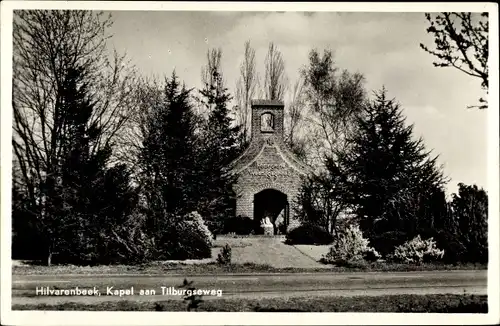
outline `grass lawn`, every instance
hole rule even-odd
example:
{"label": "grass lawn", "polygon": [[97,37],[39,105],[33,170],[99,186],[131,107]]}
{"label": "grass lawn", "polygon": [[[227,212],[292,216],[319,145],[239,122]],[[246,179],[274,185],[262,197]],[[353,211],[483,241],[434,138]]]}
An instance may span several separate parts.
{"label": "grass lawn", "polygon": [[[272,299],[214,299],[203,301],[198,307],[197,311],[258,312],[281,311],[312,312],[422,312],[445,313],[488,313],[487,295],[453,295],[443,294],[441,295],[395,295],[364,297],[300,297]],[[12,310],[71,310],[94,311],[186,311],[187,303],[180,300],[170,300],[168,301],[148,302],[126,301],[116,301],[90,305],[75,303],[68,303],[57,305],[14,305]]]}
{"label": "grass lawn", "polygon": [[183,274],[187,275],[204,274],[245,273],[288,273],[311,272],[358,272],[365,271],[369,272],[382,271],[421,271],[444,270],[483,270],[487,269],[487,265],[483,264],[461,264],[457,265],[441,264],[436,263],[416,265],[417,264],[400,264],[383,262],[369,263],[361,265],[347,266],[331,266],[327,268],[276,268],[266,265],[262,265],[250,263],[238,264],[234,264],[227,266],[220,266],[215,263],[197,264],[187,264],[164,262],[154,262],[140,265],[110,265],[88,266],[60,265],[46,266],[33,264],[13,265],[13,274],[19,275],[68,274],[141,274],[145,275],[164,274]]}
{"label": "grass lawn", "polygon": [[[437,263],[419,264],[402,264],[386,262],[365,263],[347,266],[340,266],[324,265],[318,262],[324,253],[328,252],[329,246],[320,246],[300,245],[290,246],[283,243],[284,237],[232,236],[218,236],[212,249],[212,257],[201,260],[175,261],[160,261],[137,265],[110,265],[88,266],[63,265],[43,266],[44,262],[39,263],[31,261],[13,261],[13,273],[18,275],[45,274],[139,274],[147,275],[162,274],[178,274],[191,275],[196,274],[253,273],[283,273],[306,272],[346,272],[407,271],[458,270],[487,270],[487,264],[456,264],[456,265]],[[232,255],[232,264],[228,266],[220,266],[214,261],[224,244],[228,244],[233,248]]]}

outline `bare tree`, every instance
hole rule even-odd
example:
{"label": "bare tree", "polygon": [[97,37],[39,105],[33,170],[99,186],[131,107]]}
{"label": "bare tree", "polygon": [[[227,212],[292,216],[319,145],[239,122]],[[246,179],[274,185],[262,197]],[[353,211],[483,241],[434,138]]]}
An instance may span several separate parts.
{"label": "bare tree", "polygon": [[[207,50],[207,60],[206,65],[202,67],[202,77],[201,77],[203,85],[215,85],[218,81],[219,78],[223,79],[221,68],[222,50],[223,49],[217,48]],[[218,76],[214,74],[214,72],[219,74]]]}
{"label": "bare tree", "polygon": [[338,69],[334,64],[332,52],[326,49],[321,56],[317,50],[312,50],[309,55],[309,64],[302,69],[301,73],[304,81],[303,98],[301,102],[307,112],[302,113],[304,117],[300,127],[301,134],[305,134],[306,158],[308,164],[314,167],[314,174],[303,186],[300,199],[302,203],[298,211],[299,215],[328,229],[330,233],[334,234],[338,217],[344,214],[349,214],[349,205],[345,198],[346,192],[342,182],[344,177],[337,168],[338,158],[349,151],[351,145],[350,138],[355,132],[355,119],[363,114],[365,101],[364,79],[362,75]]}
{"label": "bare tree", "polygon": [[133,179],[140,174],[138,163],[139,154],[142,147],[142,143],[146,134],[144,128],[146,120],[151,110],[162,104],[163,99],[163,95],[161,83],[156,78],[140,78],[136,83],[133,93],[133,104],[136,109],[130,116],[123,130],[117,140],[118,144],[115,151],[120,160],[128,165],[132,172]]}
{"label": "bare tree", "polygon": [[249,135],[251,111],[251,101],[254,97],[259,83],[259,78],[256,70],[255,55],[255,51],[251,46],[250,41],[245,41],[245,47],[244,58],[240,66],[240,76],[236,85],[236,100],[238,104],[236,115],[238,123],[242,126],[243,138],[246,142]]}
{"label": "bare tree", "polygon": [[265,71],[264,88],[266,99],[273,100],[283,100],[286,91],[288,86],[288,81],[287,77],[285,73],[285,63],[281,53],[272,41],[269,46],[265,61]]}
{"label": "bare tree", "polygon": [[57,225],[51,217],[47,199],[52,190],[48,185],[56,186],[60,175],[61,157],[65,144],[65,134],[68,128],[68,111],[64,109],[65,81],[70,71],[85,71],[83,82],[91,97],[93,109],[88,123],[98,135],[89,152],[94,153],[111,145],[129,118],[129,112],[132,108],[131,95],[134,73],[127,67],[123,56],[107,53],[106,41],[109,37],[106,33],[112,23],[110,18],[98,12],[74,10],[30,10],[14,12],[13,53],[13,145],[15,173],[13,180],[18,188],[22,189],[30,203],[29,207],[37,217],[44,232],[51,233]]}
{"label": "bare tree", "polygon": [[[433,15],[426,13],[425,15],[430,25],[426,31],[434,36],[435,50],[430,49],[421,42],[420,47],[427,52],[436,57],[437,61],[432,64],[437,67],[453,67],[466,74],[480,79],[482,88],[488,91],[488,63],[489,49],[488,36],[489,30],[488,13],[484,12],[480,14],[444,12]],[[480,105],[474,106],[484,110],[488,107],[487,100],[479,98]]]}
{"label": "bare tree", "polygon": [[285,140],[292,148],[297,140],[298,134],[300,131],[301,123],[304,118],[304,113],[305,105],[303,96],[304,94],[303,89],[304,83],[302,77],[299,77],[295,83],[292,92],[290,101],[285,109]]}
{"label": "bare tree", "polygon": [[351,73],[345,70],[339,72],[334,63],[331,51],[326,50],[321,57],[316,50],[311,50],[309,64],[302,71],[305,87],[304,94],[308,109],[307,120],[308,136],[308,144],[311,148],[313,157],[310,157],[310,161],[322,164],[324,156],[335,157],[337,151],[343,151],[347,145],[346,141],[353,130],[353,120],[363,112],[363,107],[366,97],[364,86],[364,77],[358,73]]}
{"label": "bare tree", "polygon": [[[222,52],[221,48],[208,49],[206,54],[207,60],[206,64],[202,67],[201,72],[202,89],[208,90],[213,89],[216,93],[221,93],[224,88],[225,83],[223,75],[221,66]],[[200,96],[195,100],[197,100],[198,110],[198,114],[206,118],[207,118],[210,111],[213,105],[206,103],[205,104]]]}

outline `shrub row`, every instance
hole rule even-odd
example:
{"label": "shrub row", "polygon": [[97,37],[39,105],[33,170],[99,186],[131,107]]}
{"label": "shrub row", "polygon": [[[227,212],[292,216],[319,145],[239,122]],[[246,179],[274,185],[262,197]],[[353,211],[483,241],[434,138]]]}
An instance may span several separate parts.
{"label": "shrub row", "polygon": [[[401,234],[387,234],[384,245],[385,250],[383,255],[371,246],[369,240],[364,237],[358,225],[354,224],[348,225],[342,230],[338,231],[335,237],[331,235],[324,229],[319,226],[310,223],[306,223],[288,232],[286,240],[286,244],[299,244],[320,245],[331,244],[330,250],[322,259],[322,263],[341,265],[351,265],[361,261],[376,261],[383,256],[388,260],[403,263],[418,263],[442,260],[445,251],[438,249],[436,242],[432,237],[424,240],[418,235],[414,238],[401,244],[400,240]],[[390,245],[392,250],[387,250]]]}
{"label": "shrub row", "polygon": [[317,225],[309,223],[305,223],[289,231],[286,238],[286,244],[300,244],[319,245],[323,245],[332,243],[333,237],[328,231]]}

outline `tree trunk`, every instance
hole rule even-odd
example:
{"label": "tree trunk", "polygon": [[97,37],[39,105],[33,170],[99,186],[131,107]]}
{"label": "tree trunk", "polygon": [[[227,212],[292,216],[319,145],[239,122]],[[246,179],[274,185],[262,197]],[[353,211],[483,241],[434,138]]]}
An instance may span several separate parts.
{"label": "tree trunk", "polygon": [[47,259],[47,266],[51,267],[49,266],[51,266],[52,255],[52,251],[49,250],[49,253]]}

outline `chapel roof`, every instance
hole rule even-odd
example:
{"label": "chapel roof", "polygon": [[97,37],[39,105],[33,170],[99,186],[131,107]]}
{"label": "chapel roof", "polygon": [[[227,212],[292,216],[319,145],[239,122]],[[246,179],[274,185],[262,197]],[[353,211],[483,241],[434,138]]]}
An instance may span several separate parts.
{"label": "chapel roof", "polygon": [[[264,140],[260,140],[258,141],[251,141],[249,146],[242,155],[241,155],[230,164],[230,169],[233,173],[237,173],[241,172],[247,168],[259,155],[263,149],[266,144]],[[296,157],[284,142],[280,139],[276,139],[274,145],[278,152],[287,163],[292,165],[303,174],[309,174],[311,171],[309,167]]]}

